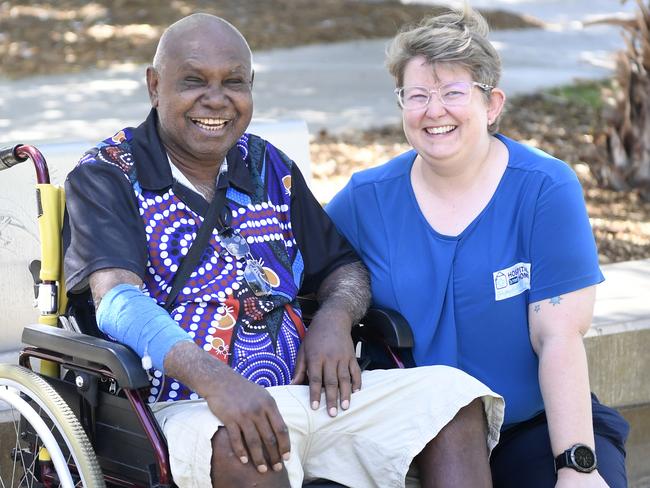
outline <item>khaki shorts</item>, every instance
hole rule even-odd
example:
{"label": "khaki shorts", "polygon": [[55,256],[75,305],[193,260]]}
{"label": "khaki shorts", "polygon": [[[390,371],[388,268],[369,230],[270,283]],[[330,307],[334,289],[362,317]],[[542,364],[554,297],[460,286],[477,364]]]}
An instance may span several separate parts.
{"label": "khaki shorts", "polygon": [[[291,458],[285,464],[292,488],[301,488],[303,481],[321,478],[335,481],[351,488],[404,487],[407,473],[413,459],[462,408],[477,398],[482,398],[488,424],[487,443],[490,451],[498,441],[504,410],[503,399],[477,380],[459,370],[444,366],[430,366],[409,369],[378,370],[363,372],[362,389],[352,395],[350,408],[333,418],[327,414],[324,397],[319,410],[309,408],[309,390],[307,386],[280,386],[266,389],[274,398],[289,430],[291,445]],[[189,400],[155,405],[153,409],[168,442],[171,470],[174,481],[180,488],[211,488],[211,439],[222,424],[210,411],[203,400]]]}

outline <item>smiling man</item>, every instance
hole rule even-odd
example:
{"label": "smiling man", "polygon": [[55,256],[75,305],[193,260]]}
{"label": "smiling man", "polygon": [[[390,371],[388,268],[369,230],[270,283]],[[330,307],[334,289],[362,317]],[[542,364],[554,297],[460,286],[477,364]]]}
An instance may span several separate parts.
{"label": "smiling man", "polygon": [[[296,165],[275,147],[255,135],[245,133],[253,113],[251,52],[245,40],[231,24],[212,15],[194,14],[172,25],[162,36],[152,65],[146,72],[152,109],[146,121],[136,128],[125,128],[86,153],[66,181],[67,213],[66,284],[73,300],[89,288],[95,303],[98,328],[108,335],[136,350],[151,373],[150,402],[168,442],[172,474],[178,487],[301,486],[303,479],[328,478],[352,486],[404,486],[406,473],[416,455],[424,487],[445,477],[447,486],[489,486],[488,451],[495,443],[504,408],[500,398],[471,377],[449,367],[365,372],[362,378],[351,339],[351,325],[362,317],[370,300],[367,271],[309,191]],[[306,330],[296,296],[315,292],[321,307]],[[207,239],[192,263],[193,244],[207,224]],[[193,264],[185,282],[175,282],[186,259]],[[474,469],[467,469],[463,456],[470,455]]]}

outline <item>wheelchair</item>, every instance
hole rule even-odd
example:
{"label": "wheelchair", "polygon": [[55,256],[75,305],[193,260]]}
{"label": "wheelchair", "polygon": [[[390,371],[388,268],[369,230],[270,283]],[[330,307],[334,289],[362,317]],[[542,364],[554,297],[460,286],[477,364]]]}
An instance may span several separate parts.
{"label": "wheelchair", "polygon": [[[0,171],[28,160],[34,163],[37,180],[38,225],[41,243],[41,261],[31,265],[40,316],[37,324],[25,325],[22,336],[24,346],[19,356],[19,364],[0,364],[0,412],[8,411],[10,439],[0,437],[0,488],[37,487],[174,487],[165,440],[147,403],[148,373],[142,368],[140,358],[128,347],[104,339],[95,324],[93,303],[89,294],[67,297],[63,281],[61,231],[64,217],[65,199],[63,189],[50,183],[46,161],[38,149],[26,144],[0,150]],[[403,367],[413,340],[408,325],[402,317],[392,311],[371,309],[352,333],[364,367]],[[317,308],[314,300],[301,300],[303,315],[307,321]],[[303,485],[311,487],[341,487],[335,483],[321,480]]]}

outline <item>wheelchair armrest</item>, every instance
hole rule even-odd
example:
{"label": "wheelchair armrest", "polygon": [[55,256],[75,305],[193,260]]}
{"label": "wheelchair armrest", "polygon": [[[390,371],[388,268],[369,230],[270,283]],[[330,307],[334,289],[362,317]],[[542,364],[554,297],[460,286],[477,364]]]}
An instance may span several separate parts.
{"label": "wheelchair armrest", "polygon": [[[400,313],[390,309],[376,308],[371,307],[361,321],[353,327],[353,335],[356,340],[361,340],[369,342],[380,342],[392,347],[401,348],[412,348],[414,343],[411,329],[407,321]],[[312,297],[299,296],[298,298],[302,313],[303,319],[310,321],[315,314],[318,308],[318,302]]]}
{"label": "wheelchair armrest", "polygon": [[414,343],[412,332],[408,323],[402,315],[394,310],[377,308],[370,308],[355,329],[355,335],[363,340],[373,342],[380,341],[391,347],[402,348],[412,348]]}
{"label": "wheelchair armrest", "polygon": [[149,385],[147,374],[141,365],[140,358],[129,348],[121,344],[96,337],[46,325],[36,324],[26,325],[23,331],[22,340],[25,344],[71,357],[71,363],[99,365],[108,368],[115,377],[120,387],[131,389],[138,389]]}

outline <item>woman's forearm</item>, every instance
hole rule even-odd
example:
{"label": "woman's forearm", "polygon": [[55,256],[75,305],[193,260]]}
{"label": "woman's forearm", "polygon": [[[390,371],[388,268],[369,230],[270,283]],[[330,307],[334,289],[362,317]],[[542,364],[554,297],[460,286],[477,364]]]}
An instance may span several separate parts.
{"label": "woman's forearm", "polygon": [[550,337],[546,339],[538,352],[539,358],[539,372],[540,384],[546,412],[552,449],[555,457],[576,443],[582,443],[594,448],[594,438],[587,361],[582,335],[577,333]]}

